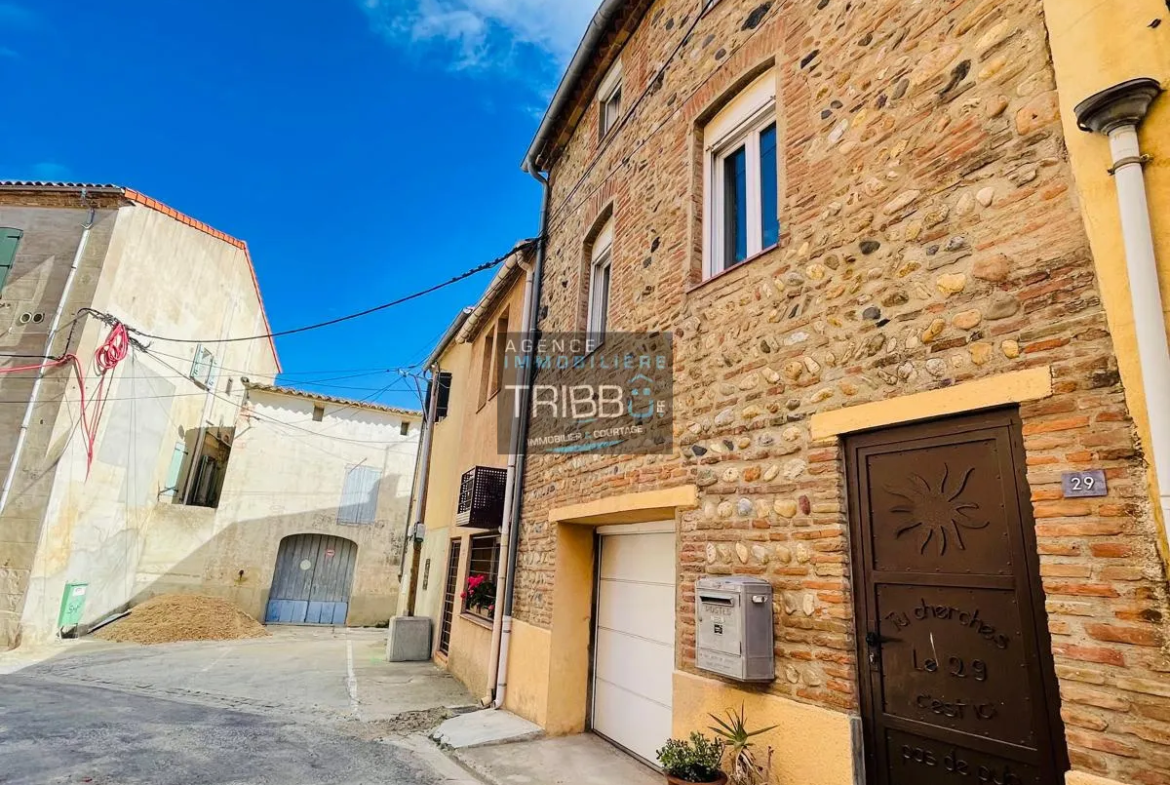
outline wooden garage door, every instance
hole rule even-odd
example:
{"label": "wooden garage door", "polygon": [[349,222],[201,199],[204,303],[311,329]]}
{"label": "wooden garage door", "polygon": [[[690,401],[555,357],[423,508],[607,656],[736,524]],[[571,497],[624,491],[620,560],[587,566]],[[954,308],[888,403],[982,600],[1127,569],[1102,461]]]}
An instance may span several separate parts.
{"label": "wooden garage door", "polygon": [[265,623],[341,625],[345,623],[356,561],[357,544],[346,539],[321,535],[305,534],[286,537],[280,546],[266,613]]}
{"label": "wooden garage door", "polygon": [[655,753],[671,735],[676,590],[674,523],[636,527],[615,527],[600,530],[595,623],[592,698],[592,730],[646,761],[654,762]]}

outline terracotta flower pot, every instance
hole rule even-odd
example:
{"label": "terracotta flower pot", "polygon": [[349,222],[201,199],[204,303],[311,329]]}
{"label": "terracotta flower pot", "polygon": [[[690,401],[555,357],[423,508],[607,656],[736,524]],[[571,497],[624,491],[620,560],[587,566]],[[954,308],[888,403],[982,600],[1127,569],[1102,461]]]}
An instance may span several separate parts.
{"label": "terracotta flower pot", "polygon": [[668,774],[666,776],[667,783],[670,785],[726,785],[728,780],[726,773],[720,772],[718,778],[706,783],[691,783],[690,781],[679,779]]}

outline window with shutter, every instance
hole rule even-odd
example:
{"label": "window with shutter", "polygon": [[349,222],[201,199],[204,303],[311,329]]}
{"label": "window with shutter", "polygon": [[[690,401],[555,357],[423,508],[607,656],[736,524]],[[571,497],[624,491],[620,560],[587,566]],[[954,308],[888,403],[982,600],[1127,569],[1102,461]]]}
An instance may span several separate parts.
{"label": "window with shutter", "polygon": [[341,503],[338,514],[338,524],[363,525],[376,523],[378,484],[381,474],[377,468],[366,466],[348,466],[346,472]]}
{"label": "window with shutter", "polygon": [[2,296],[5,285],[13,268],[16,252],[23,234],[22,230],[11,228],[0,228],[0,296]]}
{"label": "window with shutter", "polygon": [[[452,374],[448,372],[440,372],[438,376],[438,389],[436,405],[436,421],[445,418],[448,413],[452,379]],[[428,381],[426,392],[427,411],[429,411],[431,397],[435,390],[435,377]]]}
{"label": "window with shutter", "polygon": [[165,483],[164,493],[173,496],[177,493],[179,486],[180,476],[187,453],[185,441],[180,440],[175,444]]}

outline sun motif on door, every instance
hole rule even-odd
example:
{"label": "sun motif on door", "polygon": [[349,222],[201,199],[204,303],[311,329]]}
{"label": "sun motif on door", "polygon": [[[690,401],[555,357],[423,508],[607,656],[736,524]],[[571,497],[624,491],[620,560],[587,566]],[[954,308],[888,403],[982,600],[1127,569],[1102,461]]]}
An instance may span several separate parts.
{"label": "sun motif on door", "polygon": [[923,554],[932,542],[936,543],[939,555],[945,555],[952,539],[959,550],[966,550],[963,534],[963,530],[980,530],[990,526],[990,521],[977,521],[967,511],[979,509],[979,504],[961,499],[975,468],[968,468],[956,482],[952,480],[949,465],[944,462],[942,476],[936,486],[920,474],[910,473],[905,484],[899,487],[885,486],[887,492],[906,501],[890,508],[889,512],[911,515],[911,519],[896,530],[895,538],[899,539],[913,532],[920,537],[919,553]]}

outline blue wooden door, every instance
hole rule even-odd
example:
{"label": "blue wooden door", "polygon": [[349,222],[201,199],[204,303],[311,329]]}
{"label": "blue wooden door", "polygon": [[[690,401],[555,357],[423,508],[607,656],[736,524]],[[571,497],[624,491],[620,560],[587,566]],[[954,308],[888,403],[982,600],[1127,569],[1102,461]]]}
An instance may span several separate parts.
{"label": "blue wooden door", "polygon": [[267,608],[265,622],[272,624],[302,624],[343,625],[346,620],[356,558],[357,545],[350,540],[322,535],[304,534],[287,537],[281,542]]}

